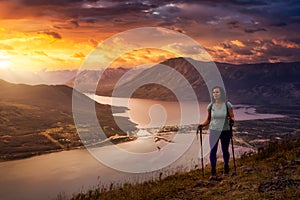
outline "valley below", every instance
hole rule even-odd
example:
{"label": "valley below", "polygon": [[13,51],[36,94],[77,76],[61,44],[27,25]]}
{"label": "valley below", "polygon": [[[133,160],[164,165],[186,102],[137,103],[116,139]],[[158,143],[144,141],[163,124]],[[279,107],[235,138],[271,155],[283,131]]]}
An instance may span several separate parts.
{"label": "valley below", "polygon": [[[188,106],[188,120],[181,124],[179,113],[164,110],[163,106],[172,108],[175,103],[171,102],[174,95],[170,95],[170,91],[153,85],[147,85],[136,90],[133,96],[138,103],[131,106],[123,105],[115,105],[105,102],[96,102],[84,93],[90,91],[77,91],[72,89],[74,78],[67,82],[69,86],[63,85],[41,85],[31,86],[23,84],[14,84],[0,80],[0,170],[4,172],[2,177],[0,199],[42,199],[46,196],[52,199],[61,192],[70,195],[75,192],[86,191],[98,185],[104,185],[108,188],[110,184],[136,183],[166,177],[180,171],[188,171],[199,167],[199,142],[195,136],[198,123],[206,117],[206,108],[209,97],[206,86],[202,79],[195,75],[181,58],[177,58],[166,61],[185,76],[197,93],[201,111],[199,119],[198,111]],[[281,63],[238,66],[217,63],[227,89],[229,101],[233,103],[236,116],[234,128],[234,140],[236,155],[240,157],[248,153],[260,151],[273,141],[295,140],[300,138],[299,130],[300,126],[299,98],[298,63],[286,64]],[[95,104],[96,120],[104,131],[106,135],[99,135],[95,128],[85,124],[75,124],[72,106],[72,98],[78,99],[82,104],[89,103]],[[150,153],[154,155],[153,159],[147,159],[139,165],[151,163],[146,165],[157,169],[152,173],[128,173],[117,170],[124,166],[138,163],[116,154],[114,147],[134,153]],[[191,143],[191,147],[175,162],[160,169],[155,160],[164,153],[164,147],[180,145],[185,143]],[[111,69],[103,78],[105,92],[97,89],[96,94],[110,94],[114,85],[110,80],[115,80],[128,70],[122,69]],[[114,161],[115,168],[105,165],[93,153],[104,156]],[[85,72],[82,81],[88,80],[96,72]],[[134,71],[132,75],[138,76],[142,73],[147,77],[147,69],[144,72]],[[89,111],[81,109],[83,116],[88,115]],[[140,78],[130,77],[130,81],[140,81]],[[119,122],[125,126],[127,130],[119,128]],[[287,73],[286,68],[290,66],[291,71]],[[129,83],[122,86],[125,91]],[[208,136],[204,129],[204,138]],[[19,193],[15,193],[15,188],[19,189]],[[206,163],[210,162],[206,156]]]}

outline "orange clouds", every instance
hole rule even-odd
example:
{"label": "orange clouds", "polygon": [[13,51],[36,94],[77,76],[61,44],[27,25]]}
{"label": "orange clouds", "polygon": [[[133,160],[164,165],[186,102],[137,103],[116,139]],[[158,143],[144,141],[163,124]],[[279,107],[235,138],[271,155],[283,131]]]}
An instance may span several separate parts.
{"label": "orange clouds", "polygon": [[12,68],[19,70],[35,70],[33,71],[40,70],[46,68],[49,70],[68,69],[76,69],[80,66],[82,61],[77,59],[78,57],[82,57],[84,56],[75,53],[80,49],[83,53],[88,53],[92,50],[92,46],[85,43],[80,43],[69,40],[61,39],[61,37],[53,32],[34,33],[30,33],[24,34],[19,32],[15,32],[11,33],[7,32],[2,34],[6,39],[2,40],[0,46],[0,53],[10,55],[11,64]]}
{"label": "orange clouds", "polygon": [[291,41],[279,39],[269,39],[261,40],[263,39],[249,40],[249,39],[242,42],[238,40],[231,40],[230,42],[226,41],[220,44],[208,49],[209,53],[212,55],[213,59],[222,62],[228,62],[237,64],[244,63],[250,63],[273,62],[289,62],[294,59],[296,54],[300,52],[299,48],[300,48],[299,44]]}
{"label": "orange clouds", "polygon": [[287,48],[300,48],[300,44],[295,43],[290,41],[282,40],[280,40],[272,39],[272,42],[276,45],[277,45]]}
{"label": "orange clouds", "polygon": [[62,39],[62,37],[59,33],[52,31],[41,31],[37,33],[43,37],[57,39]]}
{"label": "orange clouds", "polygon": [[[296,61],[300,59],[299,27],[292,13],[294,7],[282,0],[280,8],[266,1],[262,3],[247,1],[200,1],[187,1],[179,0],[172,3],[168,1],[123,1],[119,0],[111,1],[75,0],[43,0],[39,1],[29,0],[14,0],[12,1],[0,1],[0,53],[11,56],[11,68],[29,70],[38,70],[46,68],[50,70],[65,69],[78,69],[84,60],[97,45],[116,34],[131,29],[143,27],[162,27],[182,33],[198,42],[209,52],[214,61],[236,63],[270,62],[275,60],[282,61]],[[172,53],[166,53],[154,51],[147,53],[147,49],[140,52],[131,52],[120,57],[117,63],[128,66],[143,63],[147,60],[156,62],[165,58],[169,58],[171,54],[188,56],[200,60],[210,60],[209,56],[201,49],[189,44],[178,41],[161,48]],[[173,37],[167,32],[158,34],[148,33],[148,37],[135,36],[136,41],[141,40],[147,41],[149,37],[152,43],[160,44],[162,40],[168,40]],[[100,59],[108,60],[114,57],[115,53],[108,47]],[[126,41],[118,40],[116,48],[127,48],[132,46]],[[283,9],[292,11],[283,15]],[[245,5],[252,11],[245,12]],[[261,9],[269,11],[262,14]]]}
{"label": "orange clouds", "polygon": [[232,40],[231,43],[239,47],[245,47],[245,46],[241,41],[237,40]]}
{"label": "orange clouds", "polygon": [[136,67],[142,65],[157,63],[163,62],[167,59],[171,58],[176,57],[176,55],[170,52],[158,49],[138,49],[140,50],[135,50],[127,53],[116,59],[111,66],[112,67],[121,67],[119,66],[126,67]]}
{"label": "orange clouds", "polygon": [[74,53],[73,56],[74,58],[78,58],[83,59],[85,58],[85,55],[81,52],[77,52],[79,53]]}

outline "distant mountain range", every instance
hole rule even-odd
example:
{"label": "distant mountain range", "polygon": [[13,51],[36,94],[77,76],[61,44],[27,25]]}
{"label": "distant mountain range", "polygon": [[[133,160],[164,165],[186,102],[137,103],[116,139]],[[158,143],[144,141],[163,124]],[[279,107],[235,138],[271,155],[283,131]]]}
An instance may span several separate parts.
{"label": "distant mountain range", "polygon": [[[110,96],[111,92],[118,80],[122,77],[122,83],[127,82],[129,81],[142,71],[145,69],[137,68],[132,69],[120,67],[118,68],[108,68],[104,70],[86,70],[80,71],[77,75],[73,77],[65,83],[67,85],[71,87],[74,87],[75,82],[76,84],[76,89],[82,92],[88,93],[91,92],[95,92],[91,90],[96,84],[98,90],[102,95],[106,96]],[[101,75],[101,80],[100,78]]]}
{"label": "distant mountain range", "polygon": [[[114,89],[118,91],[118,96],[127,96],[126,92],[134,88],[135,90],[131,97],[160,100],[173,101],[177,99],[175,93],[179,94],[182,99],[190,99],[192,94],[182,80],[178,80],[177,76],[167,71],[161,72],[161,66],[165,65],[175,70],[187,80],[189,86],[193,89],[199,101],[210,101],[207,85],[199,74],[185,58],[172,58],[150,68],[145,69],[137,68],[132,69],[119,67],[120,68],[109,68],[105,70],[85,70],[78,72],[77,70],[47,71],[42,71],[34,73],[27,73],[11,71],[1,72],[0,77],[6,77],[6,80],[13,80],[12,82],[16,83],[37,84],[35,83],[52,84],[64,84],[73,87],[75,82],[79,91],[88,93],[93,91],[91,90],[93,85],[98,82],[96,94],[106,96],[111,96]],[[299,104],[300,90],[300,84],[299,80],[300,74],[300,62],[295,62],[291,63],[273,63],[245,64],[237,65],[222,63],[215,63],[223,79],[228,98],[232,103],[261,104],[271,104],[278,105]],[[155,83],[171,83],[171,87],[164,87],[159,84],[148,84],[135,88],[148,81]],[[193,60],[194,64],[201,67],[210,64]],[[117,88],[115,84],[118,82],[122,76],[122,82]]]}
{"label": "distant mountain range", "polygon": [[259,64],[237,65],[233,65],[221,63],[216,63],[222,75],[227,91],[228,97],[234,102],[238,103],[261,104],[265,105],[272,104],[286,106],[296,104],[300,105],[300,66],[300,62],[296,62],[292,63],[263,63]]}
{"label": "distant mountain range", "polygon": [[19,84],[19,83],[31,85],[43,84],[52,85],[64,84],[69,80],[76,76],[77,72],[77,70],[67,70],[47,71],[43,70],[35,72],[9,69],[0,69],[0,79],[7,81],[7,82]]}
{"label": "distant mountain range", "polygon": [[[272,63],[250,64],[237,65],[222,63],[216,63],[217,67],[221,74],[227,93],[227,98],[232,102],[236,104],[240,103],[253,104],[274,104],[278,105],[299,104],[300,92],[300,62],[292,63]],[[118,96],[126,96],[126,91],[130,90],[144,82],[151,80],[155,83],[163,82],[165,83],[169,82],[176,83],[170,88],[164,87],[158,84],[148,84],[138,88],[131,97],[162,100],[171,101],[177,100],[173,90],[178,90],[186,99],[190,98],[190,94],[186,92],[186,85],[181,83],[180,79],[176,82],[173,72],[165,71],[161,71],[161,66],[166,65],[183,75],[185,79],[189,81],[189,85],[193,88],[198,99],[202,101],[209,101],[210,99],[207,86],[203,79],[193,66],[183,58],[172,58],[141,72],[137,75],[117,88],[119,92]],[[105,93],[101,89],[101,85],[99,85],[97,94],[102,95],[111,95],[112,88],[105,87]],[[209,64],[206,63],[193,60],[194,64],[200,67]],[[121,77],[118,71],[116,77]]]}

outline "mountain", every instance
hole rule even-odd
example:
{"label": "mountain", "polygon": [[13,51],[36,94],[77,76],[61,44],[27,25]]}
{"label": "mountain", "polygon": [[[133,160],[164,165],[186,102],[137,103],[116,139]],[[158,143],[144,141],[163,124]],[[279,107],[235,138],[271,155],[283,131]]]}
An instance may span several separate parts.
{"label": "mountain", "polygon": [[80,72],[77,72],[80,74],[78,74],[67,81],[64,84],[70,87],[74,87],[75,81],[79,87],[78,86],[78,90],[86,92],[91,92],[90,89],[94,83],[98,82],[98,80],[100,76],[103,72],[103,70],[84,70]]}
{"label": "mountain", "polygon": [[[207,85],[203,79],[191,64],[185,58],[172,58],[150,68],[109,68],[105,70],[84,70],[80,72],[76,70],[43,71],[35,72],[21,72],[9,70],[0,70],[0,78],[3,77],[11,82],[31,84],[35,85],[40,83],[45,84],[64,84],[70,87],[74,87],[75,79],[78,91],[87,93],[92,92],[94,83],[98,83],[96,90],[96,94],[104,96],[111,96],[113,90],[118,91],[113,94],[116,96],[127,97],[127,92],[133,92],[131,97],[171,101],[177,101],[176,92],[179,98],[186,100],[191,99],[194,91],[199,101],[210,101]],[[267,104],[280,105],[299,104],[300,90],[300,82],[298,81],[300,73],[300,62],[292,63],[271,63],[249,64],[236,65],[224,63],[214,63],[216,64],[224,82],[228,99],[235,104],[241,103],[250,104]],[[212,63],[207,63],[189,59],[193,64],[203,70],[203,74],[209,75],[208,71],[209,67]],[[162,66],[169,66],[174,71],[166,70],[162,71]],[[120,86],[114,85],[122,78]],[[188,88],[188,85],[193,89],[192,93]],[[182,76],[180,78],[176,72]],[[165,86],[161,87],[162,82]],[[101,74],[101,78],[98,82],[98,80]]]}
{"label": "mountain", "polygon": [[296,62],[292,63],[263,63],[259,64],[237,65],[232,65],[220,63],[216,63],[221,73],[230,99],[236,99],[235,101],[239,103],[260,104],[273,104],[280,105],[299,104],[300,92],[300,62]]}
{"label": "mountain", "polygon": [[[106,137],[100,137],[96,131],[87,131],[88,136],[84,136],[84,140],[78,136],[73,117],[73,112],[79,111],[72,108],[72,99],[73,89],[67,86],[61,85],[53,86],[41,85],[31,86],[23,84],[14,84],[1,80],[0,81],[0,158],[5,160],[9,159],[22,158],[47,152],[73,148],[82,146],[82,142],[86,144],[90,144],[96,140],[102,139],[106,139]],[[115,134],[122,135],[127,135],[117,125],[112,115],[111,107],[107,105],[103,105],[96,103],[81,93],[74,91],[74,99],[82,105],[89,103],[95,104],[97,119],[100,125],[105,132],[107,137],[114,136]],[[118,117],[119,121],[127,124],[127,127],[134,129],[134,124],[130,123],[127,118]],[[84,110],[80,110],[80,113],[83,117],[88,111]],[[119,108],[120,112],[124,112],[124,108]]]}
{"label": "mountain", "polygon": [[[189,63],[185,59],[179,58],[175,58],[173,59],[169,59],[148,69],[145,70],[135,77],[130,81],[125,83],[117,88],[118,95],[122,97],[126,97],[128,91],[134,90],[132,97],[139,98],[161,100],[172,101],[176,100],[176,92],[179,96],[179,98],[183,98],[184,100],[188,100],[192,99],[192,93],[188,90],[188,86],[191,86],[194,91],[199,99],[204,100],[209,99],[208,94],[204,80],[200,77],[198,71]],[[167,65],[171,68],[166,68]]]}
{"label": "mountain", "polygon": [[[270,63],[235,65],[223,63],[216,63],[218,70],[219,70],[225,85],[228,99],[235,104],[239,103],[254,104],[286,104],[299,103],[300,91],[300,61],[293,63]],[[196,69],[184,58],[173,58],[167,60],[144,71],[130,81],[117,88],[119,92],[118,96],[126,96],[126,92],[148,81],[153,83],[142,86],[135,90],[132,96],[137,98],[141,98],[172,101],[177,100],[174,91],[183,96],[182,98],[187,100],[191,99],[192,95],[183,79],[187,80],[189,85],[193,88],[198,99],[202,101],[207,101],[210,99],[207,87],[205,82]],[[212,64],[189,59],[196,66],[200,68],[204,68]],[[177,71],[174,73],[170,70],[162,70],[162,66],[167,66]],[[169,88],[162,86],[156,83],[173,83]],[[175,73],[178,72],[184,77],[182,78]],[[211,72],[207,72],[207,76]],[[206,73],[204,69],[204,74]]]}
{"label": "mountain", "polygon": [[53,85],[59,84],[63,84],[75,76],[77,72],[77,70],[67,70],[47,71],[43,70],[35,72],[25,71],[21,71],[9,69],[0,69],[0,79],[2,79],[11,83],[16,83],[16,84],[20,83],[32,85],[42,84]]}
{"label": "mountain", "polygon": [[[98,94],[105,96],[110,96],[112,91],[112,89],[120,78],[122,77],[124,83],[125,82],[129,81],[136,75],[140,73],[143,69],[136,69],[134,68],[132,69],[120,67],[118,68],[108,68],[104,71],[105,70],[86,70],[80,71],[78,75],[74,77],[73,77],[68,81],[65,84],[73,88],[76,81],[76,89],[82,92],[88,93],[90,92],[94,92],[93,88],[96,83],[98,83],[97,86],[96,90]],[[101,79],[99,81],[99,79],[101,75]]]}

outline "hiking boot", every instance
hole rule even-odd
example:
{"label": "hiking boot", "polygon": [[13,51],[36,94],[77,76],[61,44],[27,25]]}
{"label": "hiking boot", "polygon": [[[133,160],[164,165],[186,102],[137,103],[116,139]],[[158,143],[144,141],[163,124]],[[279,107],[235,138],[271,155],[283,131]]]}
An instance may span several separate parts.
{"label": "hiking boot", "polygon": [[211,169],[211,177],[216,177],[216,169]]}
{"label": "hiking boot", "polygon": [[224,174],[229,174],[229,166],[230,165],[226,164],[224,166]]}
{"label": "hiking boot", "polygon": [[209,178],[210,181],[218,180],[216,175],[211,175]]}
{"label": "hiking boot", "polygon": [[211,171],[211,176],[209,178],[210,182],[212,180],[217,180],[216,171],[216,169],[212,168]]}
{"label": "hiking boot", "polygon": [[222,181],[223,179],[223,178],[216,176],[210,176],[209,179],[209,181]]}

